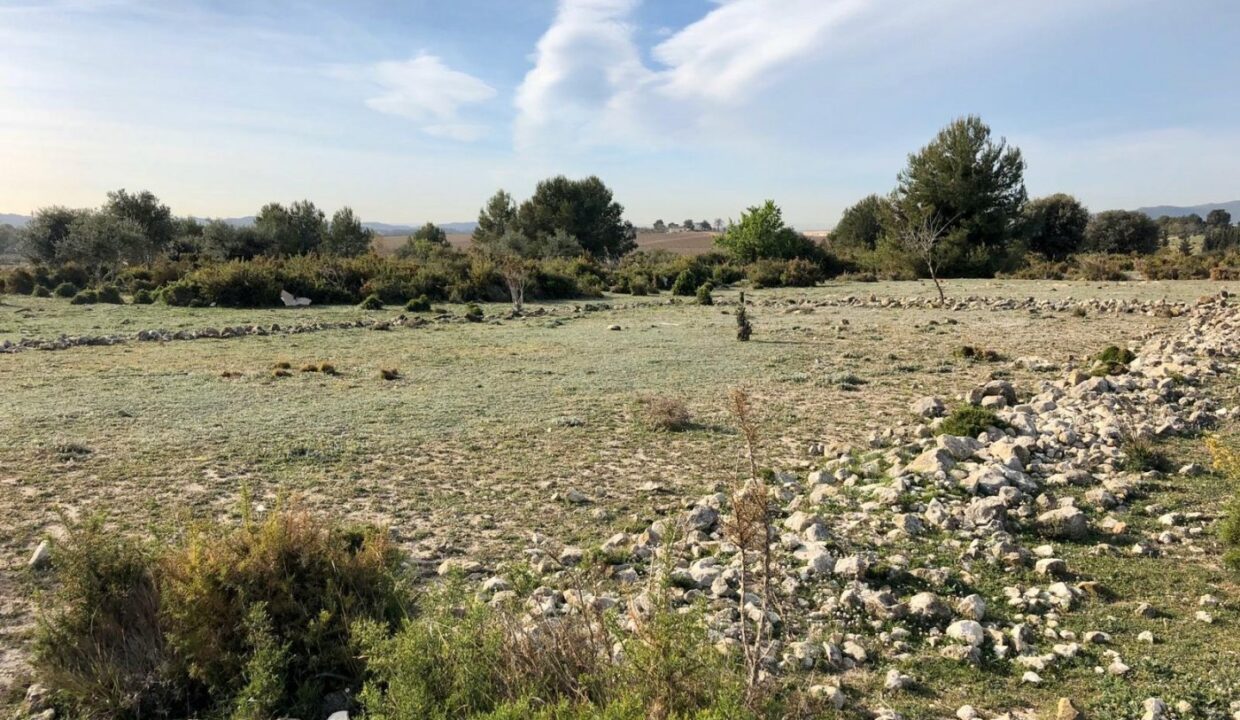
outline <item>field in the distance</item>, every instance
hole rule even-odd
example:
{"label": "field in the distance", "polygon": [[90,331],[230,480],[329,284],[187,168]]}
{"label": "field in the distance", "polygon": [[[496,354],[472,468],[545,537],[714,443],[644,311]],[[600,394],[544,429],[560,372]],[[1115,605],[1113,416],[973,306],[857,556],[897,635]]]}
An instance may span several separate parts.
{"label": "field in the distance", "polygon": [[[716,232],[672,232],[660,233],[640,231],[637,236],[636,241],[639,249],[646,250],[663,249],[677,254],[688,255],[697,255],[713,250]],[[408,240],[407,236],[384,236],[376,239],[375,248],[379,253],[385,255],[393,253]],[[448,233],[448,241],[451,246],[458,249],[466,249],[471,241],[471,235],[466,233]]]}
{"label": "field in the distance", "polygon": [[[744,385],[757,397],[762,418],[764,465],[791,470],[808,468],[807,445],[823,440],[861,444],[868,433],[905,421],[910,400],[932,394],[950,397],[1000,372],[1025,389],[1047,377],[1009,364],[970,363],[953,355],[962,344],[991,349],[1009,358],[1036,354],[1058,364],[1174,326],[1178,320],[1135,314],[971,310],[949,313],[926,309],[755,307],[755,341],[738,344],[728,308],[667,303],[667,295],[650,298],[611,297],[612,310],[574,313],[575,302],[550,305],[556,315],[477,324],[452,323],[379,331],[355,329],[232,339],[122,345],[0,355],[0,582],[0,687],[19,670],[31,620],[29,600],[38,583],[23,567],[39,538],[56,534],[64,519],[104,512],[121,529],[159,535],[188,518],[230,521],[245,487],[269,508],[282,495],[340,519],[388,524],[401,543],[428,562],[459,554],[490,562],[517,558],[533,531],[584,545],[644,524],[734,480],[740,447],[722,406],[728,388]],[[161,306],[73,306],[62,300],[8,297],[0,309],[0,339],[396,315],[343,307],[265,310],[190,309]],[[1214,556],[1123,559],[1094,556],[1083,546],[1068,557],[1072,567],[1126,591],[1124,607],[1098,603],[1070,620],[1086,629],[1114,627],[1131,617],[1129,602],[1137,592],[1190,614],[1197,596],[1209,592],[1235,601],[1236,587]],[[1188,301],[1238,283],[1093,283],[963,280],[947,285],[953,296],[1149,298]],[[1085,693],[1097,682],[1090,667],[1060,670],[1053,689],[1020,685],[1018,676],[992,672],[947,677],[936,695],[911,700],[931,715],[948,716],[963,700],[999,696],[1031,707],[1051,708],[1062,687]],[[1124,651],[1205,675],[1237,671],[1236,612],[1220,609],[1215,624],[1158,630],[1165,643]],[[752,292],[755,299],[932,295],[929,283],[833,284],[815,289]],[[646,394],[684,399],[696,425],[681,433],[651,432],[636,418],[637,401]],[[1217,487],[1187,481],[1164,489],[1177,508],[1216,512],[1227,493]],[[339,376],[297,372],[302,364],[332,362]],[[1178,444],[1176,460],[1203,459],[1200,447]],[[1158,675],[1146,673],[1135,691],[1155,690]],[[272,377],[276,362],[291,363],[293,377]],[[563,501],[570,489],[587,495],[587,505]],[[380,368],[399,368],[401,380],[380,380]]]}

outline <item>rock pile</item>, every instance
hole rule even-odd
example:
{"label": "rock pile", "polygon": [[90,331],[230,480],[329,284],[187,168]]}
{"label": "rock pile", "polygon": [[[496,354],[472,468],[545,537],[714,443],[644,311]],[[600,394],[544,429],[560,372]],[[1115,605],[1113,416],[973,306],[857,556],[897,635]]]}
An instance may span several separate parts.
{"label": "rock pile", "polygon": [[[1204,532],[1204,519],[1170,512],[1158,517],[1158,532],[1148,535],[1131,534],[1125,516],[1146,510],[1133,502],[1158,472],[1126,470],[1126,444],[1134,439],[1165,437],[1206,428],[1240,410],[1221,407],[1203,391],[1204,382],[1232,368],[1240,350],[1240,310],[1222,300],[1184,309],[1187,321],[1181,333],[1149,339],[1121,375],[1097,377],[1074,371],[1023,394],[1006,381],[995,381],[966,392],[960,400],[993,409],[1002,423],[970,438],[935,434],[948,403],[930,397],[913,403],[907,433],[831,456],[805,478],[782,472],[766,485],[779,512],[775,524],[774,604],[765,610],[777,632],[765,664],[768,673],[840,673],[862,666],[884,675],[888,693],[916,686],[917,678],[888,665],[927,650],[963,664],[1010,663],[1025,683],[1042,683],[1047,671],[1084,653],[1099,660],[1098,672],[1123,678],[1131,666],[1110,647],[1108,633],[1068,631],[1060,620],[1081,602],[1105,591],[1097,583],[1078,579],[1056,548],[1056,543],[1093,543],[1098,552],[1150,556],[1171,545],[1191,543]],[[563,556],[542,538],[527,550],[544,582],[527,603],[532,614],[571,612],[580,603],[644,606],[645,579],[667,571],[678,604],[705,600],[719,647],[739,645],[742,617],[760,617],[765,607],[753,590],[740,602],[740,559],[726,532],[729,498],[720,492],[694,501],[679,519],[660,520],[637,534],[619,533],[603,545],[618,586],[604,595],[581,598],[560,590]],[[1014,570],[1025,580],[986,595],[977,579],[983,572]],[[495,590],[504,579],[487,576],[482,588],[486,598],[512,598]],[[819,695],[844,702],[836,683],[814,687]]]}

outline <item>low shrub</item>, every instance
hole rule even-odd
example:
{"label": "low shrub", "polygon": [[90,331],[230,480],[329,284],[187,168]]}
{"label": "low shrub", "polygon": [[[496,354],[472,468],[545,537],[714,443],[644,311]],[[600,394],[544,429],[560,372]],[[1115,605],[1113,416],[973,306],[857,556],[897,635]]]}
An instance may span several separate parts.
{"label": "low shrub", "polygon": [[1137,357],[1131,350],[1114,345],[1111,345],[1092,357],[1093,362],[1091,373],[1095,375],[1119,375],[1128,371],[1128,365]]}
{"label": "low shrub", "polygon": [[386,381],[392,381],[399,380],[401,377],[399,370],[394,368],[384,368],[379,371],[380,378]]}
{"label": "low shrub", "polygon": [[35,297],[46,298],[52,297],[52,292],[44,285],[40,284],[35,286],[31,293],[31,295]]}
{"label": "low shrub", "polygon": [[697,283],[697,279],[691,271],[687,269],[680,272],[671,288],[671,293],[676,296],[681,296],[688,297],[694,294]]}
{"label": "low shrub", "polygon": [[431,302],[426,295],[420,295],[419,297],[409,300],[404,306],[406,311],[411,312],[429,312],[431,309]]}
{"label": "low shrub", "polygon": [[973,405],[962,405],[955,408],[943,421],[938,427],[936,433],[941,434],[959,436],[976,437],[992,427],[1002,429],[1007,426],[992,410]]}
{"label": "low shrub", "polygon": [[37,284],[32,274],[25,268],[17,268],[8,272],[4,277],[3,288],[5,292],[18,295],[26,295],[33,294]]}
{"label": "low shrub", "polygon": [[696,291],[696,300],[699,305],[709,306],[714,304],[713,295],[714,286],[709,280],[698,287]]}
{"label": "low shrub", "polygon": [[481,322],[484,318],[484,312],[477,304],[471,304],[467,306],[464,316],[467,321],[472,322]]}
{"label": "low shrub", "polygon": [[181,542],[160,551],[104,531],[98,519],[74,528],[67,541],[56,545],[52,559],[59,585],[41,613],[35,640],[35,665],[41,679],[76,717],[183,717],[232,709],[234,717],[271,717],[290,712],[315,717],[327,693],[359,690],[366,664],[350,648],[351,626],[364,621],[394,630],[407,607],[407,595],[398,572],[400,558],[383,531],[354,530],[283,507],[260,521],[248,515],[236,528],[210,524],[192,529]]}
{"label": "low shrub", "polygon": [[793,258],[786,262],[780,276],[780,281],[783,286],[792,287],[812,287],[823,279],[823,274],[821,268],[811,260],[800,258]]}
{"label": "low shrub", "polygon": [[80,292],[80,288],[75,284],[71,282],[61,282],[60,284],[56,285],[52,292],[54,296],[62,298],[71,298],[75,296]]}
{"label": "low shrub", "polygon": [[1075,259],[1080,279],[1091,281],[1123,281],[1128,280],[1127,271],[1133,270],[1133,261],[1129,258],[1122,256],[1100,254],[1096,255],[1078,255]]}
{"label": "low shrub", "polygon": [[678,398],[666,396],[652,396],[639,397],[638,404],[641,421],[647,428],[658,431],[677,432],[689,429],[692,425],[692,417],[685,402]]}
{"label": "low shrub", "polygon": [[1170,470],[1170,460],[1151,440],[1132,436],[1124,438],[1120,445],[1120,449],[1123,455],[1121,466],[1125,471],[1138,473],[1152,471],[1165,472]]}
{"label": "low shrub", "polygon": [[994,350],[985,348],[980,348],[969,345],[963,345],[956,349],[953,353],[957,358],[979,362],[1000,362],[1005,359],[1002,354]]}
{"label": "low shrub", "polygon": [[[1223,516],[1219,524],[1219,536],[1224,548],[1224,563],[1233,570],[1240,571],[1240,493],[1230,499],[1225,508]],[[1234,447],[1226,445],[1217,438],[1212,437],[1206,441],[1211,454],[1214,469],[1230,480],[1234,487],[1236,483],[1240,483],[1240,452]]]}
{"label": "low shrub", "polygon": [[760,259],[746,266],[745,273],[753,288],[757,289],[775,287],[779,287],[783,281],[783,275],[786,265],[785,261],[772,259]]}
{"label": "low shrub", "polygon": [[97,290],[97,302],[109,304],[125,304],[119,289],[114,285],[109,284],[100,286]]}
{"label": "low shrub", "polygon": [[92,289],[87,289],[76,293],[70,300],[70,304],[79,305],[95,304],[99,302],[99,297],[98,292]]}
{"label": "low shrub", "polygon": [[384,304],[381,298],[376,294],[370,294],[358,305],[359,309],[366,310],[381,310],[384,308]]}
{"label": "low shrub", "polygon": [[144,289],[135,290],[133,297],[133,303],[143,305],[152,304],[155,300],[155,296],[150,290]]}

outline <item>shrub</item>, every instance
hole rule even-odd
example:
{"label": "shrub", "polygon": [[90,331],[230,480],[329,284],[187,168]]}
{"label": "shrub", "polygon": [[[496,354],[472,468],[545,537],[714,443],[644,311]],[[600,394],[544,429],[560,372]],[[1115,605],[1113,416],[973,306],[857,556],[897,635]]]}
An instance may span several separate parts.
{"label": "shrub", "polygon": [[153,556],[149,547],[105,531],[102,519],[95,518],[73,526],[64,542],[54,545],[53,566],[59,582],[54,592],[43,601],[45,607],[38,617],[33,646],[33,664],[40,679],[76,715],[87,717],[145,717],[172,705],[173,698],[184,690],[169,673],[170,658],[160,618],[160,597]]}
{"label": "shrub", "polygon": [[429,312],[431,309],[431,302],[425,294],[424,294],[408,301],[405,306],[405,310],[409,312]]}
{"label": "shrub", "polygon": [[363,310],[381,310],[384,306],[382,299],[376,294],[370,294],[360,303],[358,307]]}
{"label": "shrub", "polygon": [[1125,271],[1132,268],[1131,260],[1120,257],[1105,255],[1081,255],[1076,258],[1080,279],[1097,282],[1104,281],[1126,281],[1128,277]]}
{"label": "shrub", "polygon": [[737,334],[738,341],[746,342],[750,340],[753,330],[751,322],[749,318],[745,303],[744,293],[742,292],[739,298],[736,314]]}
{"label": "shrub", "polygon": [[692,418],[687,406],[684,401],[678,398],[665,396],[646,396],[639,399],[638,403],[642,422],[649,429],[660,431],[676,432],[688,429],[692,426]]}
{"label": "shrub", "polygon": [[762,259],[749,264],[746,268],[746,275],[755,289],[781,286],[783,279],[783,274],[787,264],[783,261],[772,259]]}
{"label": "shrub", "polygon": [[79,293],[79,287],[71,282],[62,282],[53,289],[53,295],[62,298],[71,298]]}
{"label": "shrub", "polygon": [[12,294],[23,295],[33,294],[36,287],[36,281],[32,274],[25,268],[16,268],[8,273],[4,280],[4,287],[5,291]]}
{"label": "shrub", "polygon": [[809,260],[801,258],[795,258],[787,261],[780,276],[780,281],[784,286],[793,287],[812,287],[822,280],[822,272],[817,264]]}
{"label": "shrub", "polygon": [[1115,375],[1122,374],[1128,371],[1128,366],[1137,356],[1129,349],[1113,345],[1107,347],[1092,358],[1094,362],[1091,372],[1095,375]]}
{"label": "shrub", "polygon": [[693,296],[696,284],[696,278],[690,270],[687,269],[680,272],[672,286],[671,291],[673,295],[680,296]]}
{"label": "shrub", "polygon": [[401,376],[399,370],[394,368],[387,369],[380,369],[379,373],[381,378],[386,381],[394,381],[400,379]]}
{"label": "shrub", "polygon": [[1150,440],[1133,436],[1123,438],[1120,449],[1123,454],[1122,468],[1127,471],[1139,473],[1150,471],[1167,472],[1170,468],[1170,461],[1164,453]]}
{"label": "shrub", "polygon": [[52,297],[52,292],[45,285],[39,284],[41,285],[36,285],[31,293],[31,295],[35,297],[46,298]]}
{"label": "shrub", "polygon": [[114,304],[124,304],[124,301],[118,288],[114,285],[101,285],[97,290],[97,301],[101,303]]}
{"label": "shrub", "polygon": [[477,304],[471,304],[467,306],[464,316],[467,321],[472,322],[480,322],[483,320],[484,316],[483,310]]}
{"label": "shrub", "polygon": [[98,292],[92,289],[87,289],[77,293],[71,298],[70,303],[76,305],[94,304],[99,302],[99,297]]}
{"label": "shrub", "polygon": [[1001,362],[1004,358],[1002,354],[992,349],[980,348],[968,345],[963,345],[956,349],[953,353],[956,357],[967,360],[982,362]]}
{"label": "shrub", "polygon": [[[1240,571],[1240,493],[1230,499],[1225,509],[1223,517],[1219,524],[1219,536],[1225,550],[1223,560],[1231,569]],[[1230,447],[1213,437],[1207,440],[1207,445],[1211,453],[1214,469],[1228,478],[1234,484],[1240,481],[1240,454],[1235,447]]]}
{"label": "shrub", "polygon": [[133,303],[143,305],[154,303],[155,297],[152,292],[146,289],[140,289],[135,291],[133,297]]}
{"label": "shrub", "polygon": [[962,405],[954,409],[937,428],[937,433],[956,436],[976,437],[991,427],[1002,429],[1006,427],[1006,423],[999,418],[990,409],[972,405]]}
{"label": "shrub", "polygon": [[696,300],[699,305],[709,306],[714,304],[712,293],[714,287],[712,283],[708,281],[699,286],[696,291]]}

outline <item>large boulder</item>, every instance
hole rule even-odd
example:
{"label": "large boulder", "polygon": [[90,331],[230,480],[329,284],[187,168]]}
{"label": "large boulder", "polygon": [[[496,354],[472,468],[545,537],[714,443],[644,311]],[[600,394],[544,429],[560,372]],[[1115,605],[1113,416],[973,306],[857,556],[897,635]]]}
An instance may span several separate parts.
{"label": "large boulder", "polygon": [[1089,534],[1089,525],[1086,516],[1077,508],[1069,506],[1048,511],[1038,516],[1037,521],[1039,528],[1043,533],[1053,537],[1075,540],[1084,540]]}

